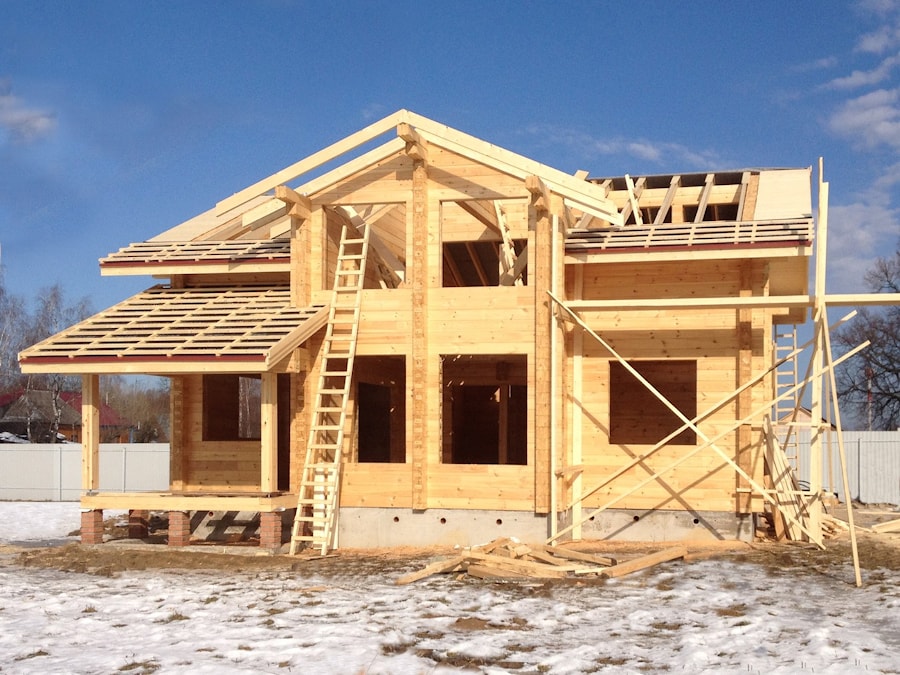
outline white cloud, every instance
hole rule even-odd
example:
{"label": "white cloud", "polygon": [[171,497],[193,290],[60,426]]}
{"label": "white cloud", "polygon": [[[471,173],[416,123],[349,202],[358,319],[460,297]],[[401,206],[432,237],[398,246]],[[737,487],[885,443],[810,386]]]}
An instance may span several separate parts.
{"label": "white cloud", "polygon": [[12,94],[10,82],[6,80],[0,80],[0,129],[13,143],[28,143],[39,139],[52,133],[56,126],[56,119],[53,114],[29,107],[20,99]]}
{"label": "white cloud", "polygon": [[858,145],[871,148],[884,145],[900,150],[900,106],[897,101],[900,97],[900,89],[879,89],[847,101],[832,114],[828,121],[828,126],[833,132],[852,140]]}
{"label": "white cloud", "polygon": [[828,56],[808,62],[798,64],[792,67],[791,71],[799,73],[815,71],[829,69],[835,67],[839,62],[837,56]]}
{"label": "white cloud", "polygon": [[662,167],[678,170],[697,168],[709,169],[721,164],[721,159],[712,151],[695,151],[679,143],[649,140],[644,138],[628,139],[620,137],[606,138],[599,138],[587,133],[568,128],[544,124],[528,126],[525,133],[542,138],[542,144],[565,147],[572,158],[585,162],[595,160],[600,157],[619,156],[636,159]]}
{"label": "white cloud", "polygon": [[865,291],[864,276],[876,258],[890,254],[898,244],[900,233],[900,208],[892,206],[892,198],[900,179],[900,162],[889,167],[863,192],[854,196],[851,203],[831,206],[829,210],[828,229],[828,292],[846,293]]}
{"label": "white cloud", "polygon": [[885,59],[875,68],[869,71],[855,70],[848,76],[837,78],[832,80],[823,87],[833,89],[851,89],[878,84],[889,78],[894,68],[900,64],[900,54]]}

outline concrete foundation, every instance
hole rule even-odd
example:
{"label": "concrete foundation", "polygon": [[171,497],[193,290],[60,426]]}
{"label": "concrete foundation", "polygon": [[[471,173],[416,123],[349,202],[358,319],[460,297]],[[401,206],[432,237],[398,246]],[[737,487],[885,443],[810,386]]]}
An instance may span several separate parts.
{"label": "concrete foundation", "polygon": [[[359,548],[442,545],[471,546],[486,543],[500,537],[514,537],[524,542],[542,542],[550,536],[548,516],[527,512],[433,509],[419,511],[397,508],[344,508],[340,509],[338,547]],[[607,510],[582,525],[582,540],[659,541],[704,540],[752,540],[755,533],[755,521],[753,515],[740,515],[727,512],[653,511]],[[565,528],[570,521],[570,514],[560,514],[559,529]]]}
{"label": "concrete foundation", "polygon": [[[582,524],[582,539],[591,540],[646,541],[652,542],[696,540],[730,540],[751,541],[755,534],[755,517],[750,514],[736,514],[732,512],[706,512],[663,510],[644,511],[640,510],[617,510],[609,509],[598,514]],[[571,514],[560,514],[560,530],[571,522]]]}
{"label": "concrete foundation", "polygon": [[473,510],[430,509],[422,511],[398,508],[345,508],[340,509],[338,535],[338,547],[365,548],[404,546],[452,545],[471,546],[489,542],[499,537],[515,537],[523,541],[542,541],[548,537],[548,517],[528,512]]}

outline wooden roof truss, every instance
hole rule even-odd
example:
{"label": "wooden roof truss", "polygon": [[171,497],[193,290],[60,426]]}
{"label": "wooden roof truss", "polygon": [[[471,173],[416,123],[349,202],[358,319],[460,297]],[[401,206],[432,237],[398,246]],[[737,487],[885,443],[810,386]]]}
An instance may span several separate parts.
{"label": "wooden roof truss", "polygon": [[745,213],[752,214],[755,200],[755,192],[752,188],[755,172],[748,171],[650,176],[592,179],[621,210],[624,227],[613,227],[595,219],[588,213],[581,214],[576,225],[567,231],[567,252],[619,252],[657,248],[702,249],[739,247],[758,248],[793,248],[790,254],[796,254],[796,247],[802,247],[809,256],[813,238],[813,221],[811,215],[789,219],[768,220],[745,218]]}
{"label": "wooden roof truss", "polygon": [[323,326],[327,320],[327,305],[298,308],[290,307],[290,289],[286,286],[265,286],[209,287],[181,289],[161,285],[153,287],[22,352],[19,361],[33,372],[85,373],[132,372],[165,374],[203,371],[242,373],[260,373],[275,370],[282,366],[293,350]]}

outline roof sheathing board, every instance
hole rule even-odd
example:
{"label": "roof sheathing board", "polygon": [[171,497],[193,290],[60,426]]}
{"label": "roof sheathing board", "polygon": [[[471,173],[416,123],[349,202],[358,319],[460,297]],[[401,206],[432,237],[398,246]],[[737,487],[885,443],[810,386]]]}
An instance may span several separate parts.
{"label": "roof sheathing board", "polygon": [[142,364],[152,373],[185,372],[185,365],[193,363],[197,369],[236,372],[266,372],[289,355],[290,351],[322,327],[327,320],[327,306],[319,305],[306,308],[291,308],[289,287],[254,286],[177,289],[157,285],[22,352],[19,358],[24,372],[117,372],[116,367],[121,366],[121,372],[134,372],[133,365]]}

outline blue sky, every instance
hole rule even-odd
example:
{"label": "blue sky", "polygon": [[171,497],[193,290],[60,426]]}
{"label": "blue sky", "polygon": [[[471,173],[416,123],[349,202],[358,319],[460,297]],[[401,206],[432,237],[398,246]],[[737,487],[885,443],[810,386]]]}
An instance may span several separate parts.
{"label": "blue sky", "polygon": [[215,202],[399,108],[406,108],[566,171],[585,169],[598,176],[771,166],[811,166],[823,155],[830,189],[829,292],[863,291],[862,275],[875,257],[894,252],[900,231],[900,0],[845,2],[417,2],[135,2],[53,2],[0,0],[0,242],[6,289],[27,298],[56,281],[65,285],[70,300],[88,295],[98,311],[153,283],[149,278],[100,278],[96,259],[131,242],[144,240],[211,207]]}

